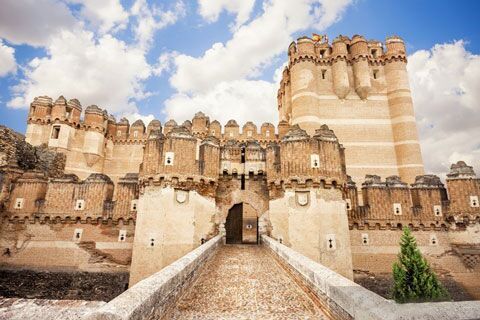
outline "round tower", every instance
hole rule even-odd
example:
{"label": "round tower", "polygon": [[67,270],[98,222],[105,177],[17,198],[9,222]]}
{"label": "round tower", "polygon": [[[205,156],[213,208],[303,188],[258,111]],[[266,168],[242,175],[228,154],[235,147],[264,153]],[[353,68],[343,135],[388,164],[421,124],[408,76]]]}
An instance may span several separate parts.
{"label": "round tower", "polygon": [[319,127],[317,89],[318,74],[317,76],[315,45],[313,40],[307,37],[303,37],[298,39],[296,44],[292,43],[289,49],[289,57],[290,63],[289,67],[290,73],[290,82],[292,106],[290,125],[298,124],[304,129],[312,133]]}
{"label": "round tower", "polygon": [[116,136],[117,139],[125,139],[128,137],[129,127],[130,127],[128,119],[124,118],[122,118],[117,125]]}
{"label": "round tower", "polygon": [[66,119],[68,119],[67,114],[67,100],[62,96],[60,96],[54,103],[52,108],[51,117],[53,121],[58,120],[62,121]]}
{"label": "round tower", "polygon": [[92,106],[87,107],[85,111],[85,116],[84,123],[87,128],[94,128],[100,132],[104,130],[106,126],[107,114],[106,112],[95,105],[90,105]]}
{"label": "round tower", "polygon": [[75,125],[79,124],[82,110],[81,104],[80,104],[79,100],[75,99],[70,99],[67,103],[67,112],[70,110],[71,113],[69,117],[69,120]]}
{"label": "round tower", "polygon": [[368,46],[367,42],[363,36],[355,35],[352,39],[350,45],[350,53],[352,58],[352,62],[354,78],[354,82],[355,90],[361,99],[363,100],[367,98],[370,91],[371,91],[370,70],[368,60],[369,53]]}
{"label": "round tower", "polygon": [[209,121],[210,123],[209,117],[207,116],[202,112],[197,112],[194,117],[192,121],[192,127],[191,125],[192,133],[195,134],[206,135],[208,131]]}
{"label": "round tower", "polygon": [[332,48],[332,71],[334,92],[340,99],[344,99],[350,91],[350,85],[348,77],[348,69],[347,65],[348,53],[347,46],[342,37],[340,36],[333,41]]}
{"label": "round tower", "polygon": [[398,169],[399,174],[403,181],[410,183],[415,183],[415,177],[424,174],[423,164],[414,113],[413,105],[406,66],[406,52],[403,40],[400,37],[394,36],[386,39],[386,45],[385,64],[384,68],[387,85],[387,96],[389,104],[390,115]]}
{"label": "round tower", "polygon": [[113,139],[118,134],[116,133],[117,129],[116,120],[113,115],[109,115],[108,117],[107,124],[107,138],[109,139]]}

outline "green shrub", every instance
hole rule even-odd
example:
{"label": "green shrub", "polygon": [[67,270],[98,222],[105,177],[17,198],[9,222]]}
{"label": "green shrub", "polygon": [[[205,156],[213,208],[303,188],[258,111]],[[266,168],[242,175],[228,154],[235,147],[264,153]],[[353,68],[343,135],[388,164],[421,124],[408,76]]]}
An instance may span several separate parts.
{"label": "green shrub", "polygon": [[447,300],[449,297],[448,291],[442,285],[424,257],[422,255],[417,247],[416,241],[409,228],[405,226],[400,242],[401,250],[398,256],[398,261],[393,264],[393,275],[394,285],[392,295],[396,302],[402,303],[411,302],[421,302]]}

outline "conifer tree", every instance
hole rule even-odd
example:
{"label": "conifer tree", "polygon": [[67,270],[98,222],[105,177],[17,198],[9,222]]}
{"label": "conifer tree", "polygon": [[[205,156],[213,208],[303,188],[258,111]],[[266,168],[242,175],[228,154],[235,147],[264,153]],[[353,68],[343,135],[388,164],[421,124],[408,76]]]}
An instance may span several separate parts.
{"label": "conifer tree", "polygon": [[402,303],[411,302],[420,302],[445,300],[449,298],[449,294],[437,278],[435,274],[431,269],[427,261],[421,254],[417,246],[415,238],[408,227],[405,227],[400,241],[401,251],[398,256],[398,261],[393,264],[393,271],[394,285],[392,295],[396,302]]}

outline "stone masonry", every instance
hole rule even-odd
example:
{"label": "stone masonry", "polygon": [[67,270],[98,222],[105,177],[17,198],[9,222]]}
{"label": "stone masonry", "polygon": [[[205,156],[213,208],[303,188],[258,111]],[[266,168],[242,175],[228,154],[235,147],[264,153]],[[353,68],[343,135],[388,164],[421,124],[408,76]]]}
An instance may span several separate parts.
{"label": "stone masonry", "polygon": [[302,37],[288,47],[289,58],[278,93],[279,124],[264,123],[258,128],[252,121],[241,126],[233,119],[223,126],[200,111],[181,125],[171,119],[162,125],[157,119],[146,125],[140,119],[131,124],[125,118],[119,121],[96,105],[83,107],[77,99],[38,97],[31,103],[25,139],[7,128],[0,126],[0,266],[104,272],[129,272],[132,285],[165,267],[211,238],[221,234],[234,243],[257,243],[262,235],[267,235],[350,279],[361,273],[388,273],[398,251],[398,242],[403,226],[412,228],[422,250],[435,270],[459,283],[473,296],[479,298],[480,278],[480,180],[465,162],[454,163],[444,183],[436,176],[424,174],[406,68],[406,55],[404,41],[397,36],[388,38],[384,44],[355,35],[352,39],[340,35],[331,44],[325,39]]}

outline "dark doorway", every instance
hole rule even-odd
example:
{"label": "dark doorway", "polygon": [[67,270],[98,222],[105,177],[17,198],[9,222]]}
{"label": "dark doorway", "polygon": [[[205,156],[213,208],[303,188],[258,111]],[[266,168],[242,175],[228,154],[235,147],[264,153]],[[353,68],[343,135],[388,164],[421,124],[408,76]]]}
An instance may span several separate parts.
{"label": "dark doorway", "polygon": [[229,210],[225,225],[226,233],[226,244],[242,244],[242,236],[243,214],[243,203],[239,203],[241,204],[236,204]]}

